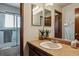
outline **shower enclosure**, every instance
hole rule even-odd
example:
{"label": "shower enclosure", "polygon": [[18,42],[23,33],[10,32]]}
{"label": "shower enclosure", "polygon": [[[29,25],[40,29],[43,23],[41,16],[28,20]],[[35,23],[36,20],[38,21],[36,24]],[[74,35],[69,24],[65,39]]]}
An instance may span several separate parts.
{"label": "shower enclosure", "polygon": [[[20,43],[20,15],[15,13],[7,12],[0,12],[0,50],[10,49],[11,48],[18,46],[18,52],[20,52],[20,47],[19,49]],[[6,54],[5,52],[4,54]],[[3,51],[3,52],[4,52],[5,51]],[[8,52],[9,52],[9,51],[8,50]],[[0,51],[0,53],[1,53],[1,52]]]}

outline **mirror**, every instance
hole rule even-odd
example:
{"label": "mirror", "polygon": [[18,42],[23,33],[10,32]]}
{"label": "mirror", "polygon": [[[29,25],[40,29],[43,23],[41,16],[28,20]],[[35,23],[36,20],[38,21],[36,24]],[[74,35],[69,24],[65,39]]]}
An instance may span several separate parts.
{"label": "mirror", "polygon": [[44,17],[44,26],[51,26],[51,11],[47,9],[45,9],[44,12],[45,12],[44,15],[45,19]]}
{"label": "mirror", "polygon": [[[79,5],[79,4],[75,4],[74,6],[74,3],[63,3],[65,4],[60,3],[60,4],[56,3],[52,4],[53,5],[50,4],[47,6],[46,7],[44,3],[44,6],[40,7],[39,4],[34,4],[32,10],[33,16],[32,14],[33,18],[32,21],[32,25],[34,25],[39,26],[37,25],[42,26],[43,26],[43,29],[47,29],[48,30],[49,28],[51,36],[53,36],[57,38],[61,38],[65,40],[72,41],[76,39],[78,39],[79,41],[79,29],[78,31],[79,27],[78,28],[79,22],[78,24],[79,20],[78,22],[79,18],[79,7],[76,5]],[[64,6],[64,4],[68,6],[69,7]],[[51,27],[46,27],[46,26],[50,26]],[[37,9],[36,10],[36,11],[33,10]],[[62,7],[61,5],[62,4]]]}
{"label": "mirror", "polygon": [[[79,14],[79,7],[78,8],[79,4],[69,3],[63,3],[65,4],[59,3],[61,4],[55,3],[54,5],[58,7],[62,7],[59,5],[62,4],[63,8],[61,8],[62,10],[61,11],[57,9],[56,8],[54,12],[55,14],[54,19],[55,17],[54,26],[54,30],[55,34],[54,32],[55,36],[55,37],[60,38],[61,38],[68,41],[79,40],[79,20],[79,15],[78,15],[77,14]],[[65,6],[64,5],[64,4],[68,6],[67,7]],[[76,17],[76,15],[78,16],[78,17]],[[78,6],[77,7],[77,5],[78,5]]]}
{"label": "mirror", "polygon": [[37,4],[32,4],[32,17],[33,17],[32,21],[32,25],[35,26],[41,26],[42,25],[43,13],[43,8]]}

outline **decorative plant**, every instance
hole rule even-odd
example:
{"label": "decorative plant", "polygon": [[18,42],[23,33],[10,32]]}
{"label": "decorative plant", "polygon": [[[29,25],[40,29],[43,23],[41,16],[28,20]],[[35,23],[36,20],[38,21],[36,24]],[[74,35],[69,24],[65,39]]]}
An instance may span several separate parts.
{"label": "decorative plant", "polygon": [[41,36],[44,36],[45,31],[43,30],[39,30],[41,34]]}
{"label": "decorative plant", "polygon": [[48,37],[50,32],[51,31],[47,30],[44,32],[46,33],[46,37]]}
{"label": "decorative plant", "polygon": [[49,37],[49,35],[50,31],[46,29],[47,30],[39,30],[41,37],[45,37],[43,38],[48,37]]}

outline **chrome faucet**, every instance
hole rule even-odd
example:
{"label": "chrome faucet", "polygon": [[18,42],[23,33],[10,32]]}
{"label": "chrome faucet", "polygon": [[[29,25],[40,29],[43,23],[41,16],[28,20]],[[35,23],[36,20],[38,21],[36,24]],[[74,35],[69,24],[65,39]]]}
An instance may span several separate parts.
{"label": "chrome faucet", "polygon": [[58,42],[57,40],[51,40],[51,42],[55,43],[59,43]]}

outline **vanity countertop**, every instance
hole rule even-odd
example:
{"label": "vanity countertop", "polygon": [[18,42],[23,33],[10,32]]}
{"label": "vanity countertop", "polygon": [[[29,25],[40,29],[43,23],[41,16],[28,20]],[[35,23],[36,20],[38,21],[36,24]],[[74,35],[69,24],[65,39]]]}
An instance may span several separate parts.
{"label": "vanity countertop", "polygon": [[71,47],[71,46],[64,44],[61,43],[63,47],[63,48],[55,50],[57,49],[48,50],[50,49],[48,49],[42,48],[40,45],[41,42],[48,41],[46,40],[32,40],[34,41],[29,41],[27,42],[34,46],[42,50],[51,55],[58,56],[79,56],[79,48],[76,49]]}

